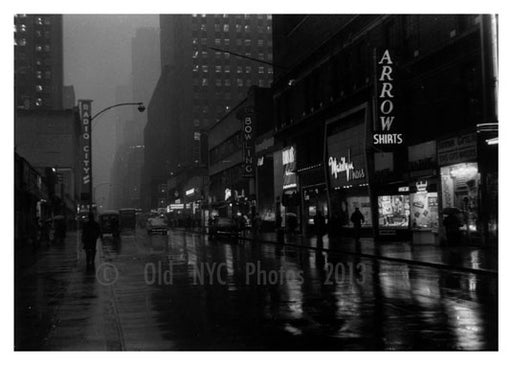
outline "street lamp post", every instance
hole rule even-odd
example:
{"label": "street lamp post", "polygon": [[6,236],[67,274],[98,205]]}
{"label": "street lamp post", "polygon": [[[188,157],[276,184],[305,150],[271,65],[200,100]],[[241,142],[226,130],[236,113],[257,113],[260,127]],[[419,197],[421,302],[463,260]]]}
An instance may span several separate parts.
{"label": "street lamp post", "polygon": [[[127,102],[115,104],[107,107],[90,117],[90,106],[93,100],[79,100],[79,105],[85,104],[86,108],[80,106],[82,123],[82,138],[86,144],[83,149],[86,155],[87,163],[84,157],[84,174],[87,175],[87,180],[83,175],[81,180],[89,183],[89,202],[91,209],[93,204],[94,194],[93,188],[91,190],[93,180],[92,177],[92,131],[93,121],[105,112],[116,107],[127,106],[137,106],[138,111],[142,113],[146,109],[143,102]],[[86,174],[88,170],[90,173]]]}

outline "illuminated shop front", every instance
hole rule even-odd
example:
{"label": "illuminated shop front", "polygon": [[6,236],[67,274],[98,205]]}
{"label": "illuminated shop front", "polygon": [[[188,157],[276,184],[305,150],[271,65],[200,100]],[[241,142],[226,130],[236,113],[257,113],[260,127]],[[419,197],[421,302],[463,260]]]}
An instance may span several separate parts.
{"label": "illuminated shop front", "polygon": [[460,217],[462,220],[462,228],[468,235],[468,239],[473,234],[477,232],[479,220],[478,207],[479,188],[480,182],[480,176],[477,163],[463,163],[447,166],[441,168],[441,180],[443,195],[443,209],[448,208],[456,208],[461,212]]}
{"label": "illuminated shop front", "polygon": [[359,108],[356,112],[326,124],[326,170],[328,178],[330,207],[332,211],[331,217],[339,215],[343,228],[352,228],[350,217],[357,207],[364,216],[362,227],[370,229],[372,225],[372,213],[368,188],[368,174],[366,165],[365,144],[365,108]]}
{"label": "illuminated shop front", "polygon": [[412,241],[416,244],[434,244],[439,242],[439,213],[438,190],[439,181],[436,155],[437,143],[432,140],[408,147],[408,153],[410,184],[410,192],[411,214],[410,223],[412,234]]}
{"label": "illuminated shop front", "polygon": [[[438,154],[438,159],[440,167],[441,193],[441,206],[440,213],[447,213],[448,211],[455,212],[460,222],[464,242],[478,241],[483,230],[482,223],[480,219],[479,205],[481,181],[481,177],[477,160],[477,138],[476,133],[467,133],[455,137],[449,138],[439,141]],[[446,214],[442,214],[440,221],[442,221]],[[442,228],[443,236],[444,240],[446,236]]]}
{"label": "illuminated shop front", "polygon": [[411,208],[410,207],[410,200],[408,195],[385,195],[378,197],[379,221],[379,229],[381,230],[381,234],[385,234],[381,229],[409,229],[409,221]]}

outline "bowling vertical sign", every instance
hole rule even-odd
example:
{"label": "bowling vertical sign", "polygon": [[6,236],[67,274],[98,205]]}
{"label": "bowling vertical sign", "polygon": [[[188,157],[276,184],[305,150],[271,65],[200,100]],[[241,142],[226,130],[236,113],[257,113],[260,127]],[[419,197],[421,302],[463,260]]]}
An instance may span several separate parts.
{"label": "bowling vertical sign", "polygon": [[80,164],[81,174],[80,192],[81,190],[80,199],[81,203],[92,204],[92,164],[91,141],[92,132],[91,119],[91,106],[92,100],[79,100],[79,108],[81,124],[80,149]]}

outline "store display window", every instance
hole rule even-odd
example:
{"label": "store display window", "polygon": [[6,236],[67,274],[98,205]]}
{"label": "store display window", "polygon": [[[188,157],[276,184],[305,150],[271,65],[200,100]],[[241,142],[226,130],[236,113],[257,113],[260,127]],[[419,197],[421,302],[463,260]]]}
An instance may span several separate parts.
{"label": "store display window", "polygon": [[478,190],[480,182],[480,175],[478,171],[477,163],[461,163],[440,168],[441,170],[442,198],[443,209],[448,208],[457,208],[460,212],[463,223],[463,229],[470,231],[476,231],[478,218]]}
{"label": "store display window", "polygon": [[361,227],[372,227],[372,220],[370,200],[369,196],[355,196],[353,197],[347,197],[345,201],[342,202],[342,212],[345,216],[344,223],[345,221],[344,227],[351,227],[350,216],[354,213],[356,206],[364,216],[364,222]]}
{"label": "store display window", "polygon": [[411,208],[411,228],[414,230],[432,230],[433,232],[437,232],[439,223],[438,216],[438,196],[437,192],[428,192],[419,192],[411,194],[410,198],[412,203]]}
{"label": "store display window", "polygon": [[408,228],[409,226],[410,209],[409,196],[407,195],[387,195],[378,197],[379,215],[379,227],[394,228]]}

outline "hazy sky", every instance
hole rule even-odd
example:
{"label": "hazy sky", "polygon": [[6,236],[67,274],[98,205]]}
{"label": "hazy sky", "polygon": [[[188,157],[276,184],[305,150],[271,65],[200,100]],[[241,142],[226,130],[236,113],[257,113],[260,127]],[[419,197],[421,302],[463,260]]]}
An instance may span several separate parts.
{"label": "hazy sky", "polygon": [[[92,99],[93,114],[108,106],[116,103],[115,96],[116,87],[120,85],[128,85],[131,81],[131,40],[137,28],[146,27],[159,27],[158,15],[76,15],[64,15],[63,20],[64,56],[64,85],[74,85],[76,99]],[[93,132],[93,186],[110,180],[110,170],[115,151],[115,111],[108,111],[95,121]],[[97,187],[96,200],[100,204],[102,199],[108,192],[108,185]]]}

